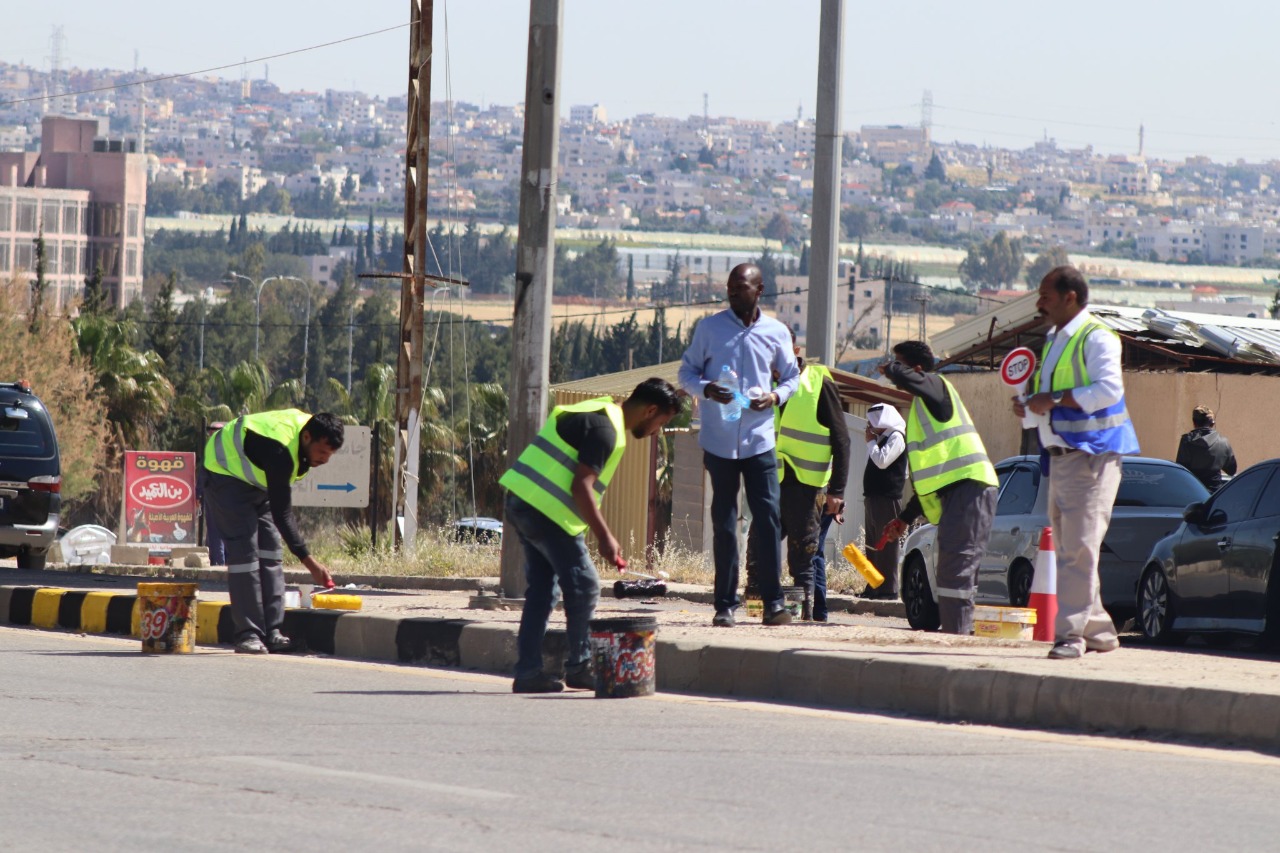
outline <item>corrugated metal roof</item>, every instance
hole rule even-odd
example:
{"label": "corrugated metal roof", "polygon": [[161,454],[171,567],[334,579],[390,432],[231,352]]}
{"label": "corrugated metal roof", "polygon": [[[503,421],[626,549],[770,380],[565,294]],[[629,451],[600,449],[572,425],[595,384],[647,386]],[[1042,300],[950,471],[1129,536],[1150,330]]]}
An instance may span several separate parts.
{"label": "corrugated metal roof", "polygon": [[[1090,311],[1102,322],[1136,344],[1150,345],[1188,362],[1200,358],[1211,360],[1220,366],[1234,362],[1253,366],[1280,367],[1280,321],[1186,311],[1154,309],[1125,306],[1089,305]],[[967,363],[980,354],[982,363],[995,362],[1013,345],[1027,345],[1043,337],[1045,328],[1035,308],[1037,294],[1032,292],[934,336],[931,340],[936,352],[950,363]]]}
{"label": "corrugated metal roof", "polygon": [[[651,377],[662,378],[678,386],[678,372],[681,361],[674,361],[656,365],[560,383],[552,386],[553,391],[566,391],[594,396],[612,395],[616,398],[624,398],[630,395],[637,384]],[[832,375],[843,399],[850,403],[864,405],[886,402],[901,407],[910,403],[910,395],[895,388],[872,379],[837,369],[831,369]]]}

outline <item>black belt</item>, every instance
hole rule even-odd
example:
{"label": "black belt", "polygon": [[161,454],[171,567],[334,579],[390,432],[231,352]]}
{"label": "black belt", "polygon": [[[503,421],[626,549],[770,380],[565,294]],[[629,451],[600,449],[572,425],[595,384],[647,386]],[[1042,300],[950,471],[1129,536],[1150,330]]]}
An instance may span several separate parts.
{"label": "black belt", "polygon": [[1078,449],[1074,448],[1056,446],[1052,446],[1045,448],[1049,456],[1061,457],[1078,451]]}

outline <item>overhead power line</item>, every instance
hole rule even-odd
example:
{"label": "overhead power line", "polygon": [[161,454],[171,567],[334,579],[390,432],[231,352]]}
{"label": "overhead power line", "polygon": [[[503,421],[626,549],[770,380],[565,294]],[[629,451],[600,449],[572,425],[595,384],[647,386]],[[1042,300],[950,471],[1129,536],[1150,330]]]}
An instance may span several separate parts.
{"label": "overhead power line", "polygon": [[179,79],[241,67],[249,64],[269,61],[358,40],[415,25],[415,20],[408,23],[400,24],[319,44],[271,55],[249,59],[204,69],[175,74],[157,76],[145,79],[75,91],[44,95],[6,101],[0,101],[0,107],[50,100],[58,98],[92,94]]}

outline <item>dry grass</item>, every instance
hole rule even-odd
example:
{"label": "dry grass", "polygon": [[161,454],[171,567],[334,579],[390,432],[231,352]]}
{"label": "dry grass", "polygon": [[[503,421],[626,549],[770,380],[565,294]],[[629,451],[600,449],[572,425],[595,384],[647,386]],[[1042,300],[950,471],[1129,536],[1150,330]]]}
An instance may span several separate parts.
{"label": "dry grass", "polygon": [[[420,529],[415,551],[407,556],[396,551],[388,537],[381,538],[376,549],[371,545],[368,529],[348,527],[324,527],[308,538],[315,557],[337,574],[370,574],[392,576],[470,578],[500,576],[500,549],[496,545],[456,541],[452,530],[447,527]],[[646,568],[644,559],[633,559],[630,567],[635,571],[651,574],[666,573],[670,582],[710,587],[714,580],[714,570],[710,554],[669,542],[654,551],[653,563]],[[856,594],[866,587],[866,581],[838,552],[827,563],[828,589],[831,593]],[[611,583],[617,576],[593,549],[593,558],[605,584]],[[644,550],[632,541],[623,550],[629,554],[639,554]],[[290,554],[286,554],[286,562],[297,562]]]}

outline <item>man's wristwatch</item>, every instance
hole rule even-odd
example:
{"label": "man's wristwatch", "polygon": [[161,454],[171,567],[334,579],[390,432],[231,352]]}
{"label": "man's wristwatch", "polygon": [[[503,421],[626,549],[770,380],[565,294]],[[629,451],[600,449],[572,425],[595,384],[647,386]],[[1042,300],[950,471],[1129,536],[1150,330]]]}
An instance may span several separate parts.
{"label": "man's wristwatch", "polygon": [[1056,406],[1061,405],[1065,395],[1065,392],[1061,391],[1057,391],[1050,394],[1052,403]]}

